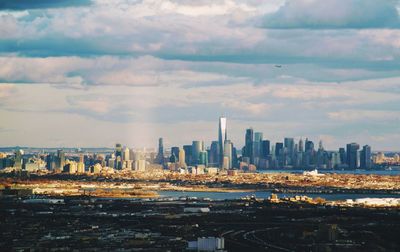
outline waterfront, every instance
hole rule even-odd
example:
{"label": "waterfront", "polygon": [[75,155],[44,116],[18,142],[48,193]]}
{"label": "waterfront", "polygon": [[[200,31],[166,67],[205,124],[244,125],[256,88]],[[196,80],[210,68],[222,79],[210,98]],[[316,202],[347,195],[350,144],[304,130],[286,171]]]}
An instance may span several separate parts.
{"label": "waterfront", "polygon": [[[340,174],[361,175],[376,175],[395,176],[399,176],[400,174],[400,169],[386,170],[362,170],[356,169],[358,170],[318,170],[318,173],[325,174]],[[305,171],[307,171],[308,170],[296,169],[273,169],[269,170],[259,170],[258,173],[264,174],[285,173],[301,174]]]}
{"label": "waterfront", "polygon": [[[204,192],[182,191],[158,191],[159,197],[168,197],[177,198],[181,197],[204,198],[208,198],[212,200],[226,200],[241,199],[241,198],[254,196],[259,199],[266,199],[270,197],[272,193],[272,191],[233,192]],[[340,193],[305,193],[300,195],[302,195],[314,198],[319,197],[331,201],[343,200],[352,199],[352,200],[364,198],[400,198],[400,194],[364,194],[356,193],[358,194]],[[279,198],[284,197],[293,197],[300,194],[292,193],[275,193]]]}

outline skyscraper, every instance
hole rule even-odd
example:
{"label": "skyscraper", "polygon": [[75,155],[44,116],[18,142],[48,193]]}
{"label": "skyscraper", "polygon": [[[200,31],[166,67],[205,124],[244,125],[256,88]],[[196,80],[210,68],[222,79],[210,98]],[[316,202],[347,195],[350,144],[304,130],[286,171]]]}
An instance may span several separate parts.
{"label": "skyscraper", "polygon": [[156,159],[156,162],[159,164],[163,164],[164,160],[164,153],[163,138],[159,138],[158,145],[158,151]]}
{"label": "skyscraper", "polygon": [[178,162],[179,158],[179,147],[172,147],[171,150],[171,156],[173,154],[177,159]]}
{"label": "skyscraper", "polygon": [[59,149],[57,152],[57,162],[56,166],[57,168],[62,170],[65,164],[65,154],[63,150]]}
{"label": "skyscraper", "polygon": [[347,157],[345,148],[339,148],[340,164],[346,164],[347,162]]}
{"label": "skyscraper", "polygon": [[221,164],[220,150],[219,145],[219,141],[212,141],[210,149],[209,161],[210,165],[215,165],[217,166]]}
{"label": "skyscraper", "polygon": [[365,145],[361,151],[360,156],[360,168],[365,169],[370,169],[372,168],[371,155],[371,147],[369,145]]}
{"label": "skyscraper", "polygon": [[253,158],[253,147],[254,135],[253,130],[254,129],[250,128],[246,130],[245,141],[245,155],[243,156],[250,158],[250,162],[252,165],[254,161]]}
{"label": "skyscraper", "polygon": [[118,169],[122,169],[123,154],[122,153],[122,145],[118,143],[116,144],[115,155],[115,160],[116,158],[115,166],[114,168]]}
{"label": "skyscraper", "polygon": [[227,121],[225,117],[220,117],[219,120],[218,138],[219,150],[219,164],[221,168],[222,166],[224,151],[224,143],[227,139]]}
{"label": "skyscraper", "polygon": [[187,165],[191,165],[192,163],[192,145],[185,145],[184,144],[183,149],[185,153],[185,162]]}
{"label": "skyscraper", "polygon": [[268,140],[262,140],[261,147],[261,158],[266,159],[267,159],[270,154],[270,141]]}
{"label": "skyscraper", "polygon": [[263,133],[261,132],[255,132],[254,134],[253,151],[253,159],[255,164],[258,165],[258,163],[261,153],[261,144],[263,136]]}
{"label": "skyscraper", "polygon": [[306,138],[305,145],[305,151],[308,152],[314,152],[314,143]]}
{"label": "skyscraper", "polygon": [[185,152],[183,148],[181,149],[179,149],[179,163],[180,167],[184,168],[185,166],[186,168],[185,158],[186,160],[185,156]]}
{"label": "skyscraper", "polygon": [[232,144],[230,140],[225,140],[224,145],[224,158],[227,157],[228,159],[228,167],[226,168],[231,169],[232,167]]}
{"label": "skyscraper", "polygon": [[204,145],[203,141],[193,141],[192,144],[192,164],[197,165],[195,164],[199,164],[200,152],[202,152],[204,149]]}
{"label": "skyscraper", "polygon": [[302,138],[299,140],[298,147],[299,152],[304,152],[304,146]]}
{"label": "skyscraper", "polygon": [[19,149],[20,150],[15,151],[14,166],[14,167],[18,169],[22,169],[23,163],[22,154],[23,156],[23,151]]}
{"label": "skyscraper", "polygon": [[238,159],[237,152],[236,147],[235,149],[233,142],[232,145],[232,168],[236,168],[238,165]]}
{"label": "skyscraper", "polygon": [[125,161],[129,161],[130,159],[130,152],[129,148],[125,147],[123,153],[123,160]]}
{"label": "skyscraper", "polygon": [[286,150],[287,154],[288,164],[293,164],[294,149],[294,139],[292,138],[284,138],[284,146]]}
{"label": "skyscraper", "polygon": [[115,152],[116,157],[120,156],[121,158],[122,156],[122,145],[118,143],[117,142],[115,149],[116,147]]}
{"label": "skyscraper", "polygon": [[207,166],[208,164],[208,155],[207,151],[201,150],[203,151],[200,151],[199,155],[199,159],[198,163],[199,165],[203,165]]}
{"label": "skyscraper", "polygon": [[355,143],[349,143],[351,144],[347,144],[347,152],[346,150],[347,156],[347,164],[349,169],[356,169],[358,166],[358,155],[359,145]]}
{"label": "skyscraper", "polygon": [[280,142],[277,142],[275,145],[275,156],[278,157],[283,154],[284,144]]}

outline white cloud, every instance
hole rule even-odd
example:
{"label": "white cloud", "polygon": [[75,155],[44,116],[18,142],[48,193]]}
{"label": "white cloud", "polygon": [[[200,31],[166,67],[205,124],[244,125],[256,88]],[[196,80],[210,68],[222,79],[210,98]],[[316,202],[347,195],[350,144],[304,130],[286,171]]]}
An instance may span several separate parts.
{"label": "white cloud", "polygon": [[[0,51],[0,82],[11,84],[0,84],[0,116],[16,131],[5,137],[7,144],[18,140],[20,144],[38,142],[40,135],[51,134],[42,142],[50,144],[92,143],[96,145],[106,145],[117,141],[126,142],[113,132],[123,131],[124,136],[134,135],[134,139],[125,141],[143,145],[153,144],[158,135],[163,135],[181,143],[199,137],[211,140],[216,127],[215,120],[221,113],[229,117],[231,138],[240,144],[243,139],[243,128],[252,126],[268,133],[273,141],[288,135],[325,138],[331,147],[351,140],[353,132],[355,140],[362,140],[361,131],[373,145],[374,137],[397,130],[398,116],[397,107],[400,102],[398,32],[394,29],[380,29],[376,27],[387,27],[387,23],[368,23],[375,14],[367,11],[378,4],[384,6],[375,10],[380,13],[390,5],[365,0],[358,11],[353,13],[355,1],[291,1],[286,4],[283,0],[260,1],[252,0],[244,1],[224,0],[208,1],[168,0],[135,1],[119,0],[98,0],[91,6],[17,12],[0,12]],[[321,25],[316,29],[266,29],[257,27],[258,22],[267,12],[273,16],[285,14],[285,22],[294,22],[303,28],[310,28],[315,21]],[[29,128],[27,123],[34,120],[49,121],[51,126]],[[54,129],[74,138],[52,142],[56,138]],[[363,29],[341,29],[359,25]],[[366,16],[359,19],[361,9]],[[325,13],[335,7],[337,11]],[[92,133],[90,125],[96,125]]]}
{"label": "white cloud", "polygon": [[391,0],[382,1],[368,0],[348,0],[344,1],[332,0],[287,0],[285,4],[275,13],[266,17],[265,24],[267,27],[280,28],[350,28],[390,27],[398,25],[398,13],[396,7],[397,1]]}
{"label": "white cloud", "polygon": [[334,120],[347,121],[378,121],[382,120],[387,121],[400,121],[400,111],[389,111],[369,110],[341,110],[343,111],[332,112],[328,113],[329,117],[330,118]]}

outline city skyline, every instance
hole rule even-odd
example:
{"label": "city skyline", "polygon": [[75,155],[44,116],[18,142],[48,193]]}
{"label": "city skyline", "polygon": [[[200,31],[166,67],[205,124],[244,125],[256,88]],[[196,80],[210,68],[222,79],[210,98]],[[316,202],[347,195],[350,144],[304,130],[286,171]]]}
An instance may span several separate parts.
{"label": "city skyline", "polygon": [[[274,143],[285,137],[322,139],[327,149],[336,149],[346,143],[353,142],[373,145],[375,150],[400,151],[400,89],[400,47],[397,41],[400,35],[399,1],[352,0],[348,1],[312,1],[306,0],[238,1],[230,0],[193,2],[177,0],[160,1],[156,0],[132,1],[83,0],[46,2],[34,6],[26,1],[15,3],[8,1],[0,7],[0,115],[0,146],[71,147],[110,147],[116,142],[123,142],[130,146],[142,146],[155,147],[158,136],[165,136],[165,145],[183,145],[195,137],[210,142],[219,138],[215,134],[215,119],[222,115],[230,118],[230,140],[239,145],[243,144],[242,130],[252,126]],[[329,15],[331,8],[338,11]]]}
{"label": "city skyline", "polygon": [[0,248],[5,251],[214,251],[220,252],[267,251],[399,251],[400,210],[400,0],[27,0],[0,0],[0,237]]}
{"label": "city skyline", "polygon": [[[91,148],[95,149],[98,148],[111,149],[115,148],[116,143],[123,147],[127,147],[136,150],[152,150],[157,151],[160,147],[160,141],[163,142],[162,146],[165,148],[163,152],[172,148],[179,146],[181,147],[191,143],[193,141],[200,141],[204,143],[204,148],[208,148],[212,147],[212,143],[215,142],[220,143],[219,137],[212,139],[211,137],[209,141],[202,139],[204,138],[195,137],[191,140],[184,142],[180,144],[169,141],[164,144],[164,139],[168,139],[168,137],[162,136],[154,136],[157,143],[154,143],[153,146],[140,146],[136,144],[129,144],[123,141],[115,141],[109,146],[30,146],[16,145],[0,146],[0,148],[16,148],[14,147],[23,148],[63,149],[70,149]],[[280,139],[272,140],[269,138],[263,138],[263,132],[257,129],[255,131],[253,127],[249,127],[243,130],[243,139],[245,140],[234,142],[228,137],[224,137],[225,140],[223,142],[227,141],[235,143],[235,145],[246,147],[246,139],[245,132],[251,129],[254,137],[261,133],[261,140],[266,140],[270,141],[271,145],[275,143],[281,143],[287,139],[291,139],[296,143],[305,141],[307,139],[314,142],[314,144],[319,143],[324,143],[324,149],[328,151],[336,151],[346,145],[348,143],[343,143],[335,149],[325,148],[325,142],[321,139],[313,139],[309,137],[305,136],[297,137],[289,137],[287,136]],[[397,150],[385,150],[385,152],[397,152]],[[225,124],[227,121],[227,117],[223,117],[225,120]],[[374,152],[378,152],[382,150],[374,150]],[[349,142],[353,143],[356,141],[351,141]],[[243,141],[243,144],[239,143]],[[369,144],[363,142],[363,144]],[[221,148],[220,146],[217,147]],[[219,128],[218,131],[219,134]]]}

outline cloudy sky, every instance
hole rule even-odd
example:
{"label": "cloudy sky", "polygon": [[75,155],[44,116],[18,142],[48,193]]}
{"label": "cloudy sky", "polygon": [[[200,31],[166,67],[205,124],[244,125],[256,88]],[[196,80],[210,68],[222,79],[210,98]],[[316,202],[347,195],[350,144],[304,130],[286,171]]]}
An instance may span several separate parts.
{"label": "cloudy sky", "polygon": [[200,0],[42,0],[39,4],[32,0],[1,0],[0,8],[0,146],[76,147],[113,146],[115,142],[134,147],[155,147],[158,136],[163,136],[167,146],[189,143],[195,139],[210,141],[217,138],[218,117],[225,114],[228,118],[228,136],[240,148],[244,141],[244,131],[249,126],[264,133],[264,137],[278,142],[285,136],[310,138],[316,141],[322,139],[326,148],[335,149],[349,142],[372,145],[374,150],[400,150],[400,2],[396,0]]}

